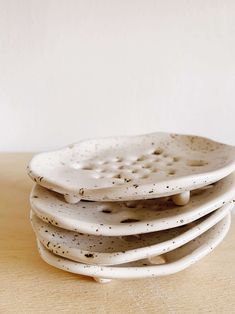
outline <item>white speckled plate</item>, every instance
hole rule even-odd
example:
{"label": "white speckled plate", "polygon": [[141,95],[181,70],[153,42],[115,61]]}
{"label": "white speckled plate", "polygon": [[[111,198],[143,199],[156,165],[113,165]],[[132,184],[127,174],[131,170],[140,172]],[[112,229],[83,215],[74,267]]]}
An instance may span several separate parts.
{"label": "white speckled plate", "polygon": [[60,150],[36,155],[29,164],[28,172],[31,178],[39,184],[52,190],[64,194],[68,202],[76,202],[82,199],[102,201],[132,200],[154,198],[178,194],[204,186],[217,181],[235,170],[235,147],[215,142],[206,138],[194,136],[160,133],[154,133],[145,135],[124,137],[113,137],[83,141]]}
{"label": "white speckled plate", "polygon": [[150,200],[127,202],[90,202],[82,201],[77,204],[68,204],[60,194],[50,191],[38,185],[36,185],[32,191],[30,198],[31,206],[37,216],[45,221],[62,228],[89,234],[111,236],[119,236],[146,233],[172,228],[187,224],[211,212],[232,200],[235,195],[235,174],[232,174],[227,177],[214,184],[191,192],[192,196],[188,204],[182,207],[176,206],[169,198],[162,198]]}
{"label": "white speckled plate", "polygon": [[56,254],[72,260],[88,264],[112,265],[126,263],[166,253],[179,247],[190,241],[209,229],[225,217],[234,205],[230,203],[210,214],[194,222],[181,227],[145,234],[120,237],[111,237],[88,235],[70,231],[56,227],[44,222],[31,211],[31,222],[37,237],[46,248]]}
{"label": "white speckled plate", "polygon": [[195,239],[175,250],[162,255],[162,259],[165,263],[157,265],[152,265],[148,259],[132,262],[127,264],[123,264],[119,266],[102,266],[85,264],[79,263],[56,255],[48,251],[38,240],[38,246],[40,254],[43,260],[47,262],[48,264],[66,271],[78,274],[90,276],[103,280],[119,278],[120,279],[131,279],[152,277],[168,275],[178,272],[190,266],[211,252],[225,237],[229,229],[231,217],[229,213],[226,217],[210,229]]}

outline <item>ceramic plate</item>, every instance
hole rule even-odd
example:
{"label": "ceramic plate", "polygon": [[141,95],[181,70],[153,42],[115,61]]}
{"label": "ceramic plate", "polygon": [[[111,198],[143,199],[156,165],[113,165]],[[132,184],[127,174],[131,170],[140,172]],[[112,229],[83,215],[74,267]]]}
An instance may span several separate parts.
{"label": "ceramic plate", "polygon": [[119,236],[146,233],[172,228],[187,224],[207,214],[220,207],[231,200],[235,194],[235,174],[232,174],[227,177],[214,184],[192,192],[192,196],[189,203],[182,207],[177,206],[168,198],[162,198],[149,200],[128,202],[90,202],[82,201],[77,204],[70,204],[66,203],[60,194],[50,191],[38,185],[35,186],[31,194],[30,200],[32,208],[38,216],[45,221],[62,228],[89,234],[111,236]]}
{"label": "ceramic plate", "polygon": [[193,136],[163,133],[154,133],[140,136],[114,137],[82,141],[78,143],[57,151],[36,155],[29,164],[28,172],[31,178],[39,184],[50,189],[66,195],[67,202],[76,202],[81,199],[100,201],[111,201],[155,198],[165,196],[173,195],[198,188],[217,181],[226,176],[235,170],[235,147],[215,142],[206,138]]}
{"label": "ceramic plate", "polygon": [[84,275],[91,276],[95,278],[108,279],[113,279],[117,278],[122,279],[133,279],[169,275],[180,271],[188,267],[208,254],[223,240],[229,230],[230,222],[230,214],[229,214],[213,227],[195,239],[175,250],[167,253],[162,256],[164,262],[163,264],[155,265],[151,264],[148,259],[120,265],[122,266],[103,266],[83,264],[55,255],[48,250],[38,240],[38,246],[40,254],[43,260],[53,266],[69,272]]}
{"label": "ceramic plate", "polygon": [[194,222],[181,227],[146,234],[118,237],[109,237],[89,235],[77,233],[56,227],[44,222],[31,211],[31,222],[34,230],[37,236],[47,249],[53,252],[57,255],[63,256],[72,260],[88,264],[112,265],[125,263],[142,259],[166,253],[179,247],[190,241],[209,229],[219,221],[225,217],[232,208],[232,204],[228,204],[212,213]]}

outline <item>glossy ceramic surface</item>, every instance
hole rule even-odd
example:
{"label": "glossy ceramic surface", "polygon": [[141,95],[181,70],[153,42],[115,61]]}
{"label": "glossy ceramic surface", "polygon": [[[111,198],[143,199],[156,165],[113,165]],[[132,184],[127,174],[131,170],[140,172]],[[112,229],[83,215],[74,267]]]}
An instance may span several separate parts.
{"label": "glossy ceramic surface", "polygon": [[226,216],[233,206],[232,204],[228,204],[208,215],[194,222],[181,227],[146,234],[118,237],[100,236],[88,235],[70,231],[56,227],[39,219],[32,211],[31,214],[31,222],[37,237],[44,245],[47,249],[56,254],[67,258],[76,261],[89,264],[111,265],[120,264],[151,257],[157,255],[164,254],[177,248],[192,240],[209,229]]}
{"label": "glossy ceramic surface", "polygon": [[162,255],[161,254],[162,260],[158,259],[154,262],[162,264],[153,265],[154,261],[152,259],[152,263],[147,259],[120,265],[122,266],[104,266],[92,265],[75,262],[71,260],[55,255],[45,248],[45,246],[38,241],[38,246],[40,254],[43,260],[53,266],[69,272],[84,275],[91,276],[104,282],[109,279],[131,279],[152,277],[169,275],[180,271],[190,266],[211,252],[225,238],[230,226],[230,213],[226,217],[210,229],[198,237],[179,248],[175,250]]}
{"label": "glossy ceramic surface", "polygon": [[[155,198],[183,193],[215,182],[226,176],[235,170],[235,147],[219,143],[202,137],[163,133],[154,133],[145,135],[122,137],[113,137],[82,141],[78,143],[56,151],[36,155],[29,164],[28,173],[33,180],[43,186],[63,194],[69,202],[74,203],[82,199],[101,201],[113,201]],[[175,202],[181,205],[186,203],[190,197],[188,193],[179,198],[176,197]]]}
{"label": "glossy ceramic surface", "polygon": [[111,236],[119,236],[146,233],[177,227],[187,224],[211,212],[232,200],[235,195],[235,173],[211,185],[198,190],[192,191],[190,200],[187,205],[180,207],[176,205],[168,198],[122,202],[90,202],[82,201],[76,204],[68,204],[60,194],[48,190],[38,185],[35,186],[30,197],[31,207],[40,218],[58,227],[87,234]]}

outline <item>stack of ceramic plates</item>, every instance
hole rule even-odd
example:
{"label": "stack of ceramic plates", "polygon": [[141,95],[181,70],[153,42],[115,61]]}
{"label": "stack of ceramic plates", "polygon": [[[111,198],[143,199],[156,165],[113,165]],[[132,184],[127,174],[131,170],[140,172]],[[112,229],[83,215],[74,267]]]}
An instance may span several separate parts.
{"label": "stack of ceramic plates", "polygon": [[42,259],[51,265],[69,272],[90,276],[100,282],[106,282],[116,278],[123,279],[161,276],[175,273],[186,268],[212,251],[224,238],[230,227],[230,213],[235,195],[235,148],[200,137],[161,133],[155,133],[141,136],[107,138],[83,141],[60,150],[36,155],[32,160],[28,168],[29,175],[36,183],[30,196],[31,208],[31,222],[37,238],[38,248]]}

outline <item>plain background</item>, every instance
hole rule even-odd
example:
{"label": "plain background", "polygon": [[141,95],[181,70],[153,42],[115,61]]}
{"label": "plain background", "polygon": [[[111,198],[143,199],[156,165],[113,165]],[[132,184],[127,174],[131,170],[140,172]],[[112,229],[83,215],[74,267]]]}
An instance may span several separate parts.
{"label": "plain background", "polygon": [[82,139],[102,136],[136,134],[158,131],[169,131],[202,135],[231,144],[235,143],[235,1],[231,0],[176,0],[98,0],[0,0],[0,151],[38,151],[54,149]]}

